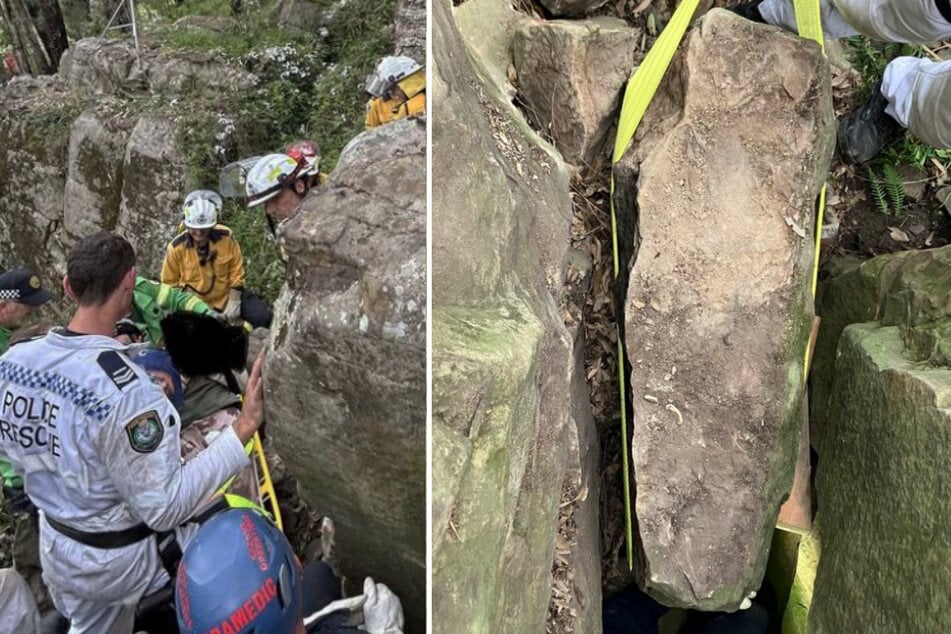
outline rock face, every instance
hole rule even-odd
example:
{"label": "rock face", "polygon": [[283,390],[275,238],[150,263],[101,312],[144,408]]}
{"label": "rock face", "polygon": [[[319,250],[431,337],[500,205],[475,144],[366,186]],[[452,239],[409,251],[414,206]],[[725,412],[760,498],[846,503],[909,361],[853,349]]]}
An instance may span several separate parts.
{"label": "rock face", "polygon": [[538,1],[556,17],[577,17],[600,7],[605,4],[608,0],[540,0]]}
{"label": "rock face", "polygon": [[809,632],[864,631],[932,632],[948,630],[951,608],[946,590],[951,582],[946,562],[951,554],[947,532],[950,519],[946,480],[951,423],[947,407],[951,393],[951,277],[951,246],[932,250],[895,253],[866,261],[834,260],[828,266],[817,296],[817,310],[823,321],[813,363],[812,380],[814,441],[820,457],[816,478],[822,546],[809,620]]}
{"label": "rock face", "polygon": [[[567,329],[560,313],[571,208],[566,167],[503,96],[496,58],[469,57],[446,0],[434,3],[434,80],[433,191],[433,624],[435,633],[543,631],[548,611],[575,631],[600,632],[600,582],[597,521],[598,496],[597,437],[593,429],[581,361],[579,328]],[[573,579],[565,572],[564,562],[572,562]]]}
{"label": "rock face", "polygon": [[[839,341],[827,431],[816,478],[821,522],[822,545],[808,630],[819,634],[849,631],[926,633],[951,631],[951,580],[949,531],[951,507],[948,503],[947,469],[951,461],[951,375],[947,358],[935,359],[907,347],[908,335],[901,327],[869,323],[846,326]],[[944,350],[951,348],[951,322],[944,318],[940,334],[929,328]],[[945,298],[949,292],[947,274],[942,282]],[[936,281],[918,278],[923,285]]]}
{"label": "rock face", "polygon": [[639,56],[640,30],[629,28],[623,20],[611,18],[598,18],[585,21],[527,21],[516,31],[513,47],[514,65],[518,75],[518,94],[536,128],[547,132],[567,161],[580,165],[592,165],[597,157],[605,153],[606,142],[615,123],[621,90],[635,65],[635,53]]}
{"label": "rock face", "polygon": [[365,575],[387,584],[400,596],[407,616],[407,631],[421,631],[425,628],[426,456],[426,138],[424,120],[400,121],[358,136],[345,148],[327,185],[306,199],[300,213],[280,231],[288,257],[288,282],[275,307],[275,329],[266,374],[267,411],[275,447],[301,483],[304,498],[335,521],[338,565],[358,591]]}
{"label": "rock face", "polygon": [[395,22],[395,54],[400,55],[406,55],[422,63],[426,58],[427,13],[425,0],[399,0],[396,11]]}
{"label": "rock face", "polygon": [[[804,353],[812,317],[811,282],[813,205],[831,160],[834,128],[828,68],[815,44],[745,21],[726,11],[715,10],[705,15],[688,37],[644,122],[618,177],[621,201],[633,201],[635,170],[639,239],[625,306],[626,351],[632,368],[630,381],[634,404],[632,449],[640,581],[646,590],[665,604],[707,610],[735,610],[748,592],[759,587],[778,509],[791,484],[801,422]],[[631,214],[631,207],[621,202],[619,214]]]}
{"label": "rock face", "polygon": [[[161,93],[174,96],[194,83],[230,90],[251,87],[255,76],[197,53],[174,57],[146,50],[139,64],[129,44],[88,39],[77,42],[64,56],[59,75],[39,78],[20,77],[0,88],[0,204],[0,266],[7,267],[23,263],[37,271],[47,288],[58,289],[69,248],[81,237],[100,230],[118,231],[127,237],[138,251],[140,272],[157,278],[165,247],[177,224],[182,198],[191,184],[185,149],[180,147],[179,132],[182,118],[203,107],[190,102],[188,113],[173,108],[141,108],[141,97]],[[61,315],[70,309],[64,299],[45,310]]]}

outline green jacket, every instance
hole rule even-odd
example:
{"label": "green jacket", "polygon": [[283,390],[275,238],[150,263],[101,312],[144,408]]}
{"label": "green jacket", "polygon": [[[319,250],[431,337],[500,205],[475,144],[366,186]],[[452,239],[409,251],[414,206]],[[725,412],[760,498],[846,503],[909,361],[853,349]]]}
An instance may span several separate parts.
{"label": "green jacket", "polygon": [[141,277],[137,277],[133,297],[133,307],[131,319],[137,326],[147,334],[149,341],[157,345],[162,342],[161,320],[170,313],[178,311],[184,311],[207,315],[213,311],[206,303],[193,294],[178,288]]}
{"label": "green jacket", "polygon": [[[3,486],[21,488],[23,486],[21,477],[14,474],[11,463],[4,459],[0,458],[0,476],[3,480]],[[5,353],[9,345],[9,341],[13,331],[0,325],[0,354]]]}

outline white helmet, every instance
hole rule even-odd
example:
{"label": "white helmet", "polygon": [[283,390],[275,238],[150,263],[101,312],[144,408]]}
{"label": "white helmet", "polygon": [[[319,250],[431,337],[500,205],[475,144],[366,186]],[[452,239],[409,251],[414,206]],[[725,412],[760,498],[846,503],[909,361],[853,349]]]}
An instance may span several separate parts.
{"label": "white helmet", "polygon": [[366,81],[366,91],[376,97],[381,97],[396,83],[421,69],[423,67],[411,58],[404,56],[389,56],[383,58],[378,64],[373,72]]}
{"label": "white helmet", "polygon": [[222,207],[222,199],[216,192],[209,190],[197,190],[188,194],[183,205],[183,223],[188,228],[201,229],[214,227],[217,223],[218,217]]}
{"label": "white helmet", "polygon": [[303,175],[302,166],[293,158],[285,154],[270,154],[261,158],[251,169],[248,173],[246,182],[247,206],[252,207],[258,205],[274,197],[285,187],[290,185]]}

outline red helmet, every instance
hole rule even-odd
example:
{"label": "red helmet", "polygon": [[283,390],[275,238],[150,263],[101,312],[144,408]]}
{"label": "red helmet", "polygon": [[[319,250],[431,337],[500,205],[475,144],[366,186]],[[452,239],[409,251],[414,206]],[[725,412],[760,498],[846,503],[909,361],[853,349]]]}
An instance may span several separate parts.
{"label": "red helmet", "polygon": [[306,140],[300,140],[290,144],[285,148],[283,153],[294,159],[300,167],[300,176],[304,176],[317,174],[319,170],[319,163],[321,159],[321,152],[319,147],[315,142]]}

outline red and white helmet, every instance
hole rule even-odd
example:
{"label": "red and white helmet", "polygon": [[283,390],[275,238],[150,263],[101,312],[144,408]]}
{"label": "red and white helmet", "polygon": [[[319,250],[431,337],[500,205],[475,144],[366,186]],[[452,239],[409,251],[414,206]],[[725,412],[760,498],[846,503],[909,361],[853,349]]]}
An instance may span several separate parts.
{"label": "red and white helmet", "polygon": [[301,140],[290,144],[284,149],[284,153],[294,159],[301,167],[301,171],[300,176],[315,175],[319,173],[319,165],[321,158],[321,152],[319,147],[315,142],[306,140]]}
{"label": "red and white helmet", "polygon": [[253,207],[263,203],[279,194],[282,189],[291,185],[305,174],[304,166],[296,160],[286,154],[269,154],[261,158],[251,169],[247,174],[246,185],[247,203],[248,207]]}
{"label": "red and white helmet", "polygon": [[187,195],[183,205],[183,223],[188,228],[201,229],[214,227],[217,223],[218,216],[222,208],[222,199],[216,192],[209,190],[196,190]]}

